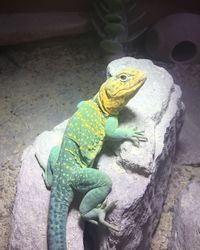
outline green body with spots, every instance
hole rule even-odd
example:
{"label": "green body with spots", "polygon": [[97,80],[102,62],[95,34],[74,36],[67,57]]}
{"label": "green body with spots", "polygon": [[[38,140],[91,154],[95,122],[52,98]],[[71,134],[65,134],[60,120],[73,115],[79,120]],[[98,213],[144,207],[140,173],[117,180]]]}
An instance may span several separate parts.
{"label": "green body with spots", "polygon": [[112,230],[117,230],[117,228],[105,221],[106,212],[115,205],[113,204],[107,207],[98,205],[103,203],[105,199],[111,190],[112,183],[110,177],[101,171],[97,169],[92,168],[93,162],[95,158],[101,149],[105,139],[115,139],[120,140],[127,139],[132,140],[137,143],[146,139],[143,133],[131,128],[118,128],[118,121],[117,116],[119,112],[123,107],[136,93],[145,81],[144,75],[141,71],[133,69],[125,68],[117,74],[106,81],[101,87],[98,93],[93,99],[79,103],[78,109],[70,119],[63,136],[61,147],[54,147],[50,154],[48,162],[47,170],[43,176],[47,187],[51,189],[51,195],[49,208],[48,225],[48,250],[66,250],[66,224],[68,209],[74,197],[75,191],[79,191],[84,195],[79,207],[80,213],[83,219],[90,221],[96,224],[102,224]]}

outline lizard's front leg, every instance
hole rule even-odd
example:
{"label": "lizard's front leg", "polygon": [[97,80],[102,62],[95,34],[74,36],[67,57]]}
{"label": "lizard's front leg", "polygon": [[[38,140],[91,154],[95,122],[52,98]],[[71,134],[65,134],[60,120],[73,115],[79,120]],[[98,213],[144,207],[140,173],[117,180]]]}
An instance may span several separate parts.
{"label": "lizard's front leg", "polygon": [[138,131],[137,128],[129,128],[131,127],[123,128],[119,128],[118,125],[118,121],[117,117],[109,117],[106,122],[105,129],[106,136],[111,139],[116,140],[122,140],[127,139],[133,141],[133,143],[137,146],[139,146],[139,142],[142,141],[147,141],[147,139],[144,135],[144,131]]}

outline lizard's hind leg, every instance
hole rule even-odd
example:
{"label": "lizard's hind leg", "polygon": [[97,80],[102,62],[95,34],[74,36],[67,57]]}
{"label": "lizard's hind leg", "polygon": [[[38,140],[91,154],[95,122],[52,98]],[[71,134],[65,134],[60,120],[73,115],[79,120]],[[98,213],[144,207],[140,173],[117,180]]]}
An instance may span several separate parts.
{"label": "lizard's hind leg", "polygon": [[114,206],[109,206],[107,207],[103,205],[99,206],[99,204],[103,203],[105,199],[111,190],[112,184],[112,182],[109,176],[102,172],[98,170],[89,168],[83,168],[76,172],[76,176],[75,185],[73,185],[74,188],[80,192],[82,192],[86,193],[82,200],[79,208],[82,218],[83,218],[96,224],[102,224],[105,226],[114,230],[118,230],[117,229],[114,225],[112,225],[105,221],[105,216],[108,211],[110,207],[110,209]]}

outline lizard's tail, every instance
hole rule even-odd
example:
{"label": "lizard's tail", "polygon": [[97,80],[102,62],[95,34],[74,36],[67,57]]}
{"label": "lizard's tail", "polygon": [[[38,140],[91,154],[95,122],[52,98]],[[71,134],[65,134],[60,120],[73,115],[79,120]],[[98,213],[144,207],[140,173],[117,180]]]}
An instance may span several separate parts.
{"label": "lizard's tail", "polygon": [[63,190],[62,188],[60,189],[52,187],[52,188],[49,207],[48,224],[47,236],[48,240],[48,250],[65,250],[67,249],[66,244],[66,226],[68,210],[73,198],[73,192],[70,187]]}

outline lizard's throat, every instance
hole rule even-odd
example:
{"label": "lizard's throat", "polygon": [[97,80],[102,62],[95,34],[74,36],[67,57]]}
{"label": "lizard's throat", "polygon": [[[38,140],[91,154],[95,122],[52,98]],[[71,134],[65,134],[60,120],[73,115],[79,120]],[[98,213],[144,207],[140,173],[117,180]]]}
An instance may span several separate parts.
{"label": "lizard's throat", "polygon": [[124,99],[122,98],[115,99],[113,98],[109,98],[106,94],[106,93],[102,91],[97,94],[97,98],[98,104],[103,113],[108,116],[110,115],[115,116],[117,116],[126,103],[124,103]]}

